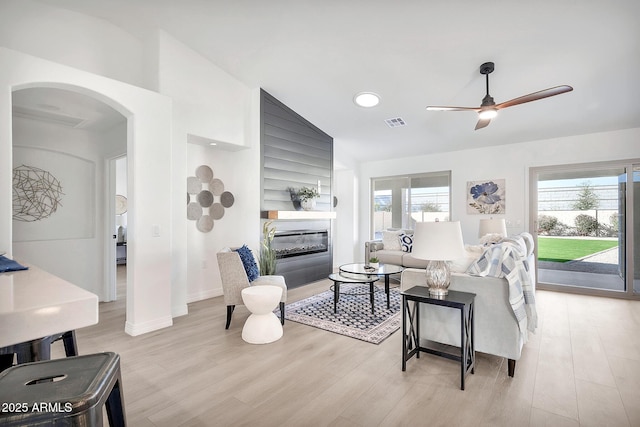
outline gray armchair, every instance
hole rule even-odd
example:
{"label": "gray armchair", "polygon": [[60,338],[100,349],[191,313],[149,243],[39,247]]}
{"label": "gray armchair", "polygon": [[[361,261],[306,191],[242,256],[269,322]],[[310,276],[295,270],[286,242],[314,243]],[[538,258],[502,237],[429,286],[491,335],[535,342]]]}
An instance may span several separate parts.
{"label": "gray armchair", "polygon": [[217,259],[223,287],[224,301],[227,307],[227,316],[225,330],[229,328],[233,311],[236,305],[244,305],[241,294],[242,289],[251,286],[269,285],[281,287],[283,290],[281,301],[279,305],[281,318],[281,323],[284,324],[285,312],[285,305],[287,294],[287,288],[285,280],[283,276],[271,275],[260,276],[252,282],[249,281],[241,259],[238,253],[234,251],[222,251],[217,253]]}

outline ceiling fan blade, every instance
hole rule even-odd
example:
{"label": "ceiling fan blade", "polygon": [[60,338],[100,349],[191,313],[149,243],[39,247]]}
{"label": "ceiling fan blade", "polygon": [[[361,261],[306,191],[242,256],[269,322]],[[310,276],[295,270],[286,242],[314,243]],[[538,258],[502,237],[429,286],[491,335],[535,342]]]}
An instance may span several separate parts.
{"label": "ceiling fan blade", "polygon": [[458,107],[436,106],[429,106],[425,108],[430,111],[478,111],[481,109],[474,107]]}
{"label": "ceiling fan blade", "polygon": [[496,105],[495,108],[500,109],[509,107],[549,97],[561,94],[572,91],[574,89],[570,86],[566,85],[561,85],[536,92],[513,99]]}
{"label": "ceiling fan blade", "polygon": [[491,121],[491,119],[479,119],[476,125],[475,130],[477,130],[485,127],[488,126]]}

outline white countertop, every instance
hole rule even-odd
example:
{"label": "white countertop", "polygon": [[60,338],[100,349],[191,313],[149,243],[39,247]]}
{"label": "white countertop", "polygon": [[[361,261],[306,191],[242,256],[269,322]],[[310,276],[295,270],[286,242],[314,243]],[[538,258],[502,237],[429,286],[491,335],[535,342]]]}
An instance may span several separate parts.
{"label": "white countertop", "polygon": [[22,264],[29,267],[28,270],[0,273],[0,347],[12,345],[46,336],[77,329],[98,323],[98,297],[94,294],[38,268],[30,265]]}

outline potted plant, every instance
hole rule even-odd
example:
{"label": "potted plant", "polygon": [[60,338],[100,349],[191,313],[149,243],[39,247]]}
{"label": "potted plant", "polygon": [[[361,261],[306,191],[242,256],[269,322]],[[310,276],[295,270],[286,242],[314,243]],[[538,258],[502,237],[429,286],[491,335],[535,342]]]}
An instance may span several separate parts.
{"label": "potted plant", "polygon": [[260,253],[258,261],[261,275],[274,275],[276,271],[276,252],[271,245],[276,231],[275,227],[271,227],[272,221],[268,221],[263,224],[263,238],[260,249]]}
{"label": "potted plant", "polygon": [[369,265],[370,267],[379,268],[379,259],[376,257],[371,257],[369,260]]}
{"label": "potted plant", "polygon": [[310,210],[315,208],[315,201],[320,195],[316,187],[301,187],[297,192],[297,196],[300,202],[301,206],[304,210]]}

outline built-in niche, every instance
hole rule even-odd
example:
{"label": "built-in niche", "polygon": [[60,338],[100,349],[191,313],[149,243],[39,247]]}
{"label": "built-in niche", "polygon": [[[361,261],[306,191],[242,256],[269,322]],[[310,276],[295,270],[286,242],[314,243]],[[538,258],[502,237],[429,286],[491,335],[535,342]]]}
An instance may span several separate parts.
{"label": "built-in niche", "polygon": [[[325,278],[332,272],[331,217],[333,201],[332,189],[333,167],[333,138],[322,131],[262,89],[261,94],[261,206],[263,217],[272,219],[276,229],[276,239],[280,238],[296,250],[285,251],[278,257],[276,274],[283,275],[289,287],[295,287]],[[299,211],[291,196],[291,189],[298,189],[304,187],[312,187],[317,189],[319,193],[313,211]],[[309,242],[311,236],[321,236],[322,250],[298,250],[298,248],[318,244]],[[279,217],[278,211],[286,214]],[[284,215],[288,219],[281,219]]]}

